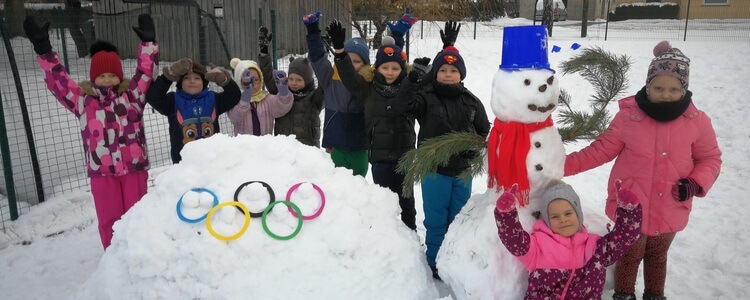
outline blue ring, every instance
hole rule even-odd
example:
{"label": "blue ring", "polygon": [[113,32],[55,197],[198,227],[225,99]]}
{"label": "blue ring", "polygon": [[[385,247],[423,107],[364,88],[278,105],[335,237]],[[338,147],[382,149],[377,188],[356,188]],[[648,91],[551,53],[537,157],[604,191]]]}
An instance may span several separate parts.
{"label": "blue ring", "polygon": [[[204,220],[208,216],[208,212],[201,217],[197,219],[189,219],[184,216],[181,211],[182,200],[184,196],[187,192],[185,192],[180,198],[177,203],[176,208],[177,214],[180,219],[181,220],[188,223],[197,223]],[[205,188],[193,188],[189,191],[198,192],[206,192],[210,194],[214,199],[212,208],[213,207],[217,206],[219,203],[218,197],[211,191]]]}

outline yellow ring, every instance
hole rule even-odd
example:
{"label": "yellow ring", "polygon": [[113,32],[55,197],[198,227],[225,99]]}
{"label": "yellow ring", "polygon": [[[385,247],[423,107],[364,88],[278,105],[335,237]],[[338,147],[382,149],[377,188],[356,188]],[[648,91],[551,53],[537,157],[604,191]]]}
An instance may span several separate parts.
{"label": "yellow ring", "polygon": [[[210,234],[216,238],[223,241],[230,241],[239,238],[246,231],[249,226],[250,220],[249,210],[247,208],[242,202],[231,201],[218,204],[209,210],[206,220],[206,227]],[[243,226],[238,233],[231,236],[225,236],[221,235],[214,231],[211,225],[211,220],[215,212],[220,208],[225,206],[236,206],[242,209],[244,213],[245,217],[245,221]]]}

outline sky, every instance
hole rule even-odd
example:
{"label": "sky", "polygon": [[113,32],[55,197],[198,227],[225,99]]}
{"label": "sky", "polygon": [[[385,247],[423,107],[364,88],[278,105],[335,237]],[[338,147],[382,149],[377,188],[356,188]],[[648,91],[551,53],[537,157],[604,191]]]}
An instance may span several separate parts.
{"label": "sky", "polygon": [[[188,144],[183,151],[183,163],[149,171],[154,183],[147,195],[116,224],[112,246],[103,253],[98,235],[92,197],[86,190],[72,191],[35,206],[0,233],[0,288],[4,299],[135,299],[139,298],[262,299],[516,299],[525,292],[525,275],[500,243],[491,214],[496,196],[486,191],[486,175],[474,178],[471,198],[454,222],[438,255],[438,267],[445,282],[432,280],[424,258],[424,234],[421,191],[416,187],[418,229],[415,234],[400,222],[396,195],[372,184],[372,179],[352,176],[348,169],[336,168],[322,150],[301,145],[289,137],[233,137],[221,135]],[[696,198],[688,227],[676,236],[669,253],[666,296],[672,299],[742,299],[750,297],[750,239],[743,231],[750,227],[747,204],[749,164],[750,129],[742,124],[749,107],[742,99],[747,96],[750,66],[742,57],[750,57],[746,41],[685,42],[676,38],[670,42],[692,60],[690,87],[695,105],[711,117],[723,155],[722,173],[706,198]],[[252,218],[246,231],[234,241],[219,241],[207,230],[206,222],[186,223],[177,218],[176,203],[184,193],[182,211],[187,218],[198,218],[207,212],[211,197],[187,191],[193,188],[211,189],[222,203],[231,200],[238,185],[253,180],[269,183],[278,199],[284,197],[294,184],[304,182],[290,197],[306,216],[314,213],[323,202],[311,182],[325,193],[325,207],[317,218],[303,221],[299,234],[288,240],[275,240],[265,233],[260,218]],[[604,41],[602,32],[589,28],[590,37],[582,38],[574,20],[555,27],[548,44],[559,46],[561,51],[548,54],[553,69],[579,52],[569,47],[574,43],[632,57],[633,64],[627,76],[630,85],[622,96],[632,95],[644,85],[647,67],[658,39],[614,38]],[[500,63],[503,26],[528,25],[531,21],[501,19],[479,26],[477,40],[472,39],[472,23],[466,23],[456,44],[467,64],[466,86],[484,102],[490,120],[494,120],[490,106],[492,79]],[[565,179],[582,197],[586,228],[595,233],[604,233],[606,183],[612,163]],[[562,88],[572,95],[574,109],[587,110],[593,89],[580,75],[557,73]],[[441,43],[438,32],[441,23],[427,23],[421,39],[413,30],[410,57],[433,56]],[[212,228],[221,235],[231,235],[241,230],[245,217],[232,207],[219,209],[212,217]],[[276,235],[290,235],[299,223],[281,203],[267,215],[267,225]],[[260,212],[270,200],[261,184],[249,184],[240,194],[240,199],[251,211]],[[565,145],[566,152],[578,151],[590,142],[583,141]],[[603,299],[612,295],[612,279],[608,275]],[[619,32],[611,28],[610,37],[629,33],[628,25]],[[642,273],[636,284],[637,295],[643,290]],[[613,114],[618,110],[615,102],[608,107]]]}

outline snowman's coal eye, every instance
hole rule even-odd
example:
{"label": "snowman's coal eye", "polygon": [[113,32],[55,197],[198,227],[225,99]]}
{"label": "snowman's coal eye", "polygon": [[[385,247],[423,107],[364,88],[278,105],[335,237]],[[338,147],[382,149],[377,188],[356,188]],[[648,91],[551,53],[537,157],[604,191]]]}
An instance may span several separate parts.
{"label": "snowman's coal eye", "polygon": [[525,79],[524,82],[525,85],[528,86],[532,83],[531,82],[529,79]]}
{"label": "snowman's coal eye", "polygon": [[547,84],[551,85],[552,83],[553,85],[554,79],[554,78],[555,77],[551,76],[547,79]]}

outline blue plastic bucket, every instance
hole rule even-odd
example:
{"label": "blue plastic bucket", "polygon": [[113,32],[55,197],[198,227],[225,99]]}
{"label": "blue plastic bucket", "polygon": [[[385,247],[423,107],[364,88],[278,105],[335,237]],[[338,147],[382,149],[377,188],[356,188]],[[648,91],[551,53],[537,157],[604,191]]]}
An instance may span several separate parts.
{"label": "blue plastic bucket", "polygon": [[555,72],[550,66],[548,59],[548,47],[546,26],[542,25],[534,26],[522,26],[504,27],[502,54],[502,58],[500,68],[508,70],[541,69],[546,69]]}

